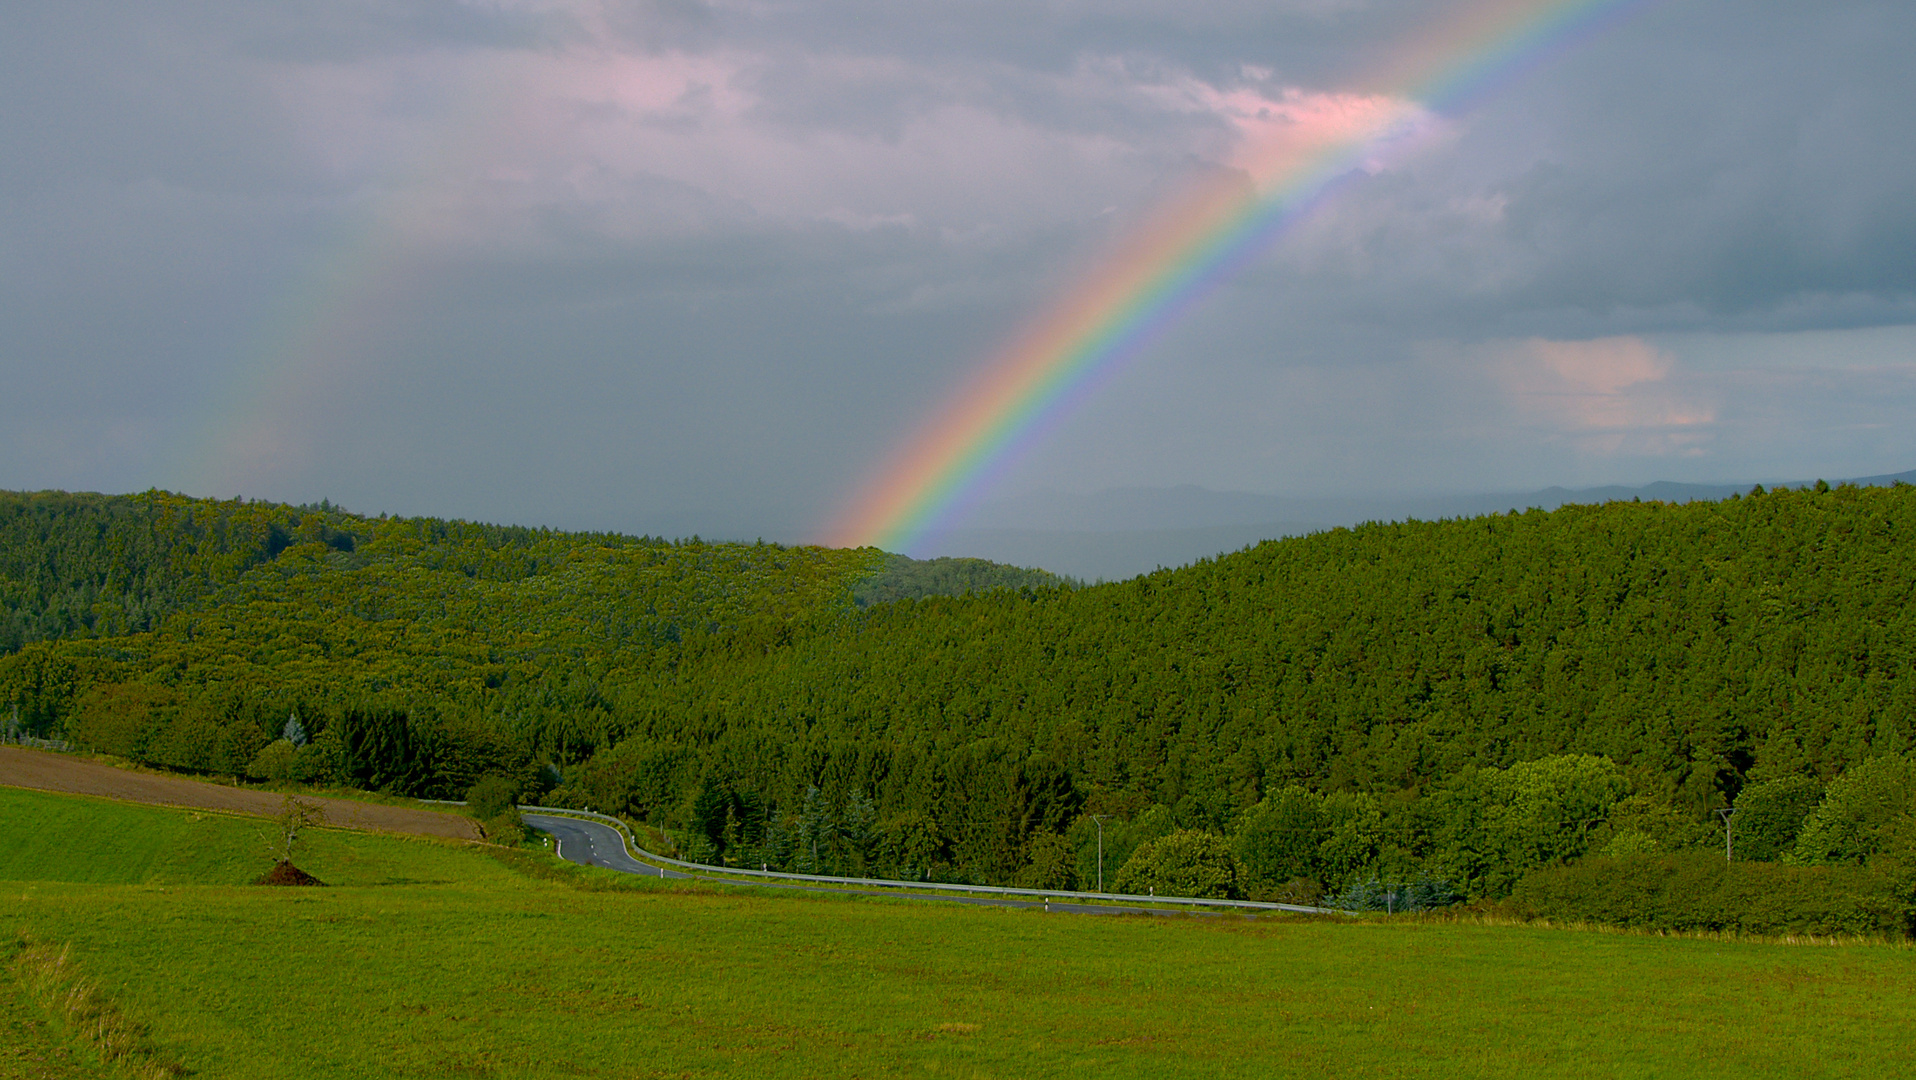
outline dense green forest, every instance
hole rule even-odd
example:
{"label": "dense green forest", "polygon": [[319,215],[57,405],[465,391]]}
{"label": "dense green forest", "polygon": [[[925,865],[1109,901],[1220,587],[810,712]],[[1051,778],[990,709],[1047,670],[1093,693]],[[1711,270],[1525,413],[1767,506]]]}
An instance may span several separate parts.
{"label": "dense green forest", "polygon": [[958,596],[1004,589],[1051,588],[1082,583],[1039,569],[1021,568],[974,558],[942,557],[918,561],[905,555],[891,554],[886,556],[878,573],[859,582],[853,589],[854,601],[861,607],[903,599],[920,599],[930,596]]}
{"label": "dense green forest", "polygon": [[165,616],[194,603],[296,543],[317,541],[350,551],[354,537],[338,528],[341,517],[328,506],[299,508],[275,504],[186,500],[157,494],[128,498],[85,494],[0,492],[0,655],[16,651],[27,642],[62,638],[111,636],[153,630]]}
{"label": "dense green forest", "polygon": [[857,604],[859,589],[887,569],[883,553],[592,536],[172,497],[15,496],[28,545],[7,552],[0,587],[24,645],[0,661],[0,695],[32,730],[173,768],[329,780],[422,795],[456,794],[485,774],[507,775],[529,798],[607,808],[669,828],[695,857],[793,867],[1048,885],[1191,888],[1249,895],[1388,894],[1572,896],[1522,884],[1587,859],[1661,859],[1722,846],[1721,811],[1734,810],[1744,857],[1854,867],[1907,900],[1900,859],[1914,848],[1916,488],[1819,487],[1680,506],[1641,502],[1332,530],[1110,585],[1041,587],[973,577],[972,594]]}
{"label": "dense green forest", "polygon": [[[317,739],[339,718],[399,717],[422,758],[379,765],[379,773],[412,777],[402,788],[448,793],[478,774],[529,758],[569,763],[620,737],[619,720],[673,679],[683,656],[719,657],[734,649],[766,649],[851,615],[850,586],[873,572],[879,553],[567,533],[426,519],[364,518],[334,510],[190,499],[152,492],[118,499],[50,494],[8,497],[31,522],[0,583],[13,624],[44,627],[65,619],[68,640],[31,642],[0,662],[0,704],[14,705],[29,732],[59,732],[99,749],[178,768],[237,773],[292,713]],[[140,604],[165,614],[153,632],[107,637],[121,610]]]}

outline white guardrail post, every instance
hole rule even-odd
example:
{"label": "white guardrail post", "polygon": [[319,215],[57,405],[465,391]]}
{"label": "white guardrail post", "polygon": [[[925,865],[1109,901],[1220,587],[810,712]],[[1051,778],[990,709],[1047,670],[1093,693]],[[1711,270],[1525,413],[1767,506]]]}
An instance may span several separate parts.
{"label": "white guardrail post", "polygon": [[811,875],[716,866],[689,862],[652,853],[641,846],[628,825],[619,818],[592,811],[520,805],[521,813],[585,818],[605,823],[619,832],[632,858],[668,865],[707,875],[757,878],[910,890],[918,892],[944,892],[1039,897],[1060,900],[1137,903],[1284,911],[1315,914],[1356,914],[1342,909],[1267,902],[1222,899],[1077,892],[1067,891]]}

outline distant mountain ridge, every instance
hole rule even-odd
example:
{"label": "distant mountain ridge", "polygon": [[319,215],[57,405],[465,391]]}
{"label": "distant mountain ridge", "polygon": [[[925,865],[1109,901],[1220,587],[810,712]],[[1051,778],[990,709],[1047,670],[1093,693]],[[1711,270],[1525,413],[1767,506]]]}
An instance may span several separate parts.
{"label": "distant mountain ridge", "polygon": [[[967,526],[933,538],[919,557],[971,557],[1045,570],[1088,581],[1123,579],[1164,567],[1180,566],[1270,539],[1298,536],[1368,521],[1439,520],[1518,510],[1636,499],[1674,503],[1717,500],[1748,492],[1756,483],[1695,484],[1661,481],[1639,486],[1614,485],[1577,489],[1554,486],[1532,492],[1368,497],[1291,497],[1234,491],[1215,491],[1191,484],[1165,488],[1115,488],[1088,494],[1041,492],[990,502],[970,515]],[[1916,482],[1916,469],[1899,473],[1828,481],[1867,487]],[[1808,488],[1816,480],[1761,481],[1765,488]]]}

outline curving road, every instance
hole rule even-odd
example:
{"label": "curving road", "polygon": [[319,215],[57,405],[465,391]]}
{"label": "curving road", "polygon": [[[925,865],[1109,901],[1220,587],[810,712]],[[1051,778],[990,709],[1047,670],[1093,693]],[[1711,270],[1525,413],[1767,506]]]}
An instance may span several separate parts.
{"label": "curving road", "polygon": [[524,813],[523,820],[527,825],[553,836],[556,853],[568,861],[646,876],[685,879],[692,875],[642,863],[630,856],[619,833],[611,827],[600,823],[565,817]]}
{"label": "curving road", "polygon": [[1041,909],[1048,912],[1089,914],[1220,915],[1216,912],[1177,912],[1150,908],[1079,904],[1050,901],[987,897],[936,895],[740,879],[687,873],[647,864],[632,858],[617,830],[603,823],[553,815],[525,813],[522,818],[527,825],[553,836],[558,855],[569,861],[628,873],[672,879],[705,880],[723,884],[805,891],[812,891],[1015,908]]}

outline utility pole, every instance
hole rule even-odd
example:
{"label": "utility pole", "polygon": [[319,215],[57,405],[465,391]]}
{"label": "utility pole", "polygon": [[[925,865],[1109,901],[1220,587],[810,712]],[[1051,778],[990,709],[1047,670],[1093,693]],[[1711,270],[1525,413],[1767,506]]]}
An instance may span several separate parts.
{"label": "utility pole", "polygon": [[1732,818],[1736,808],[1717,809],[1716,813],[1723,819],[1726,835],[1726,862],[1733,862],[1733,829]]}

